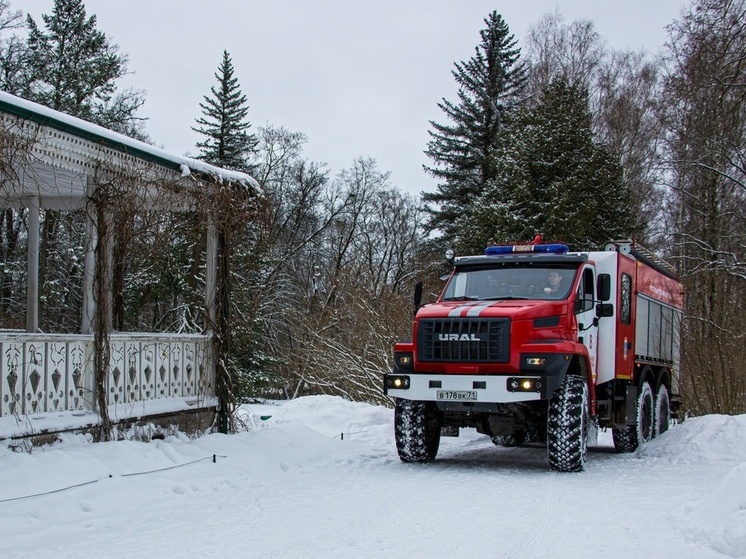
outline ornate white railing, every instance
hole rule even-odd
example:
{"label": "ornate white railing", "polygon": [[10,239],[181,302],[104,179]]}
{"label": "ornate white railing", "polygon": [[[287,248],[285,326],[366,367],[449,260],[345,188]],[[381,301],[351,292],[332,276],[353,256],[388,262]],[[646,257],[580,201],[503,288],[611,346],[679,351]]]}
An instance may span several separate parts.
{"label": "ornate white railing", "polygon": [[[0,331],[0,416],[70,411],[95,411],[93,354],[94,344],[92,335],[31,334]],[[107,387],[107,406],[116,406],[169,398],[189,398],[196,400],[214,400],[214,368],[211,349],[211,337],[205,335],[143,334],[116,333],[110,335],[110,363]]]}

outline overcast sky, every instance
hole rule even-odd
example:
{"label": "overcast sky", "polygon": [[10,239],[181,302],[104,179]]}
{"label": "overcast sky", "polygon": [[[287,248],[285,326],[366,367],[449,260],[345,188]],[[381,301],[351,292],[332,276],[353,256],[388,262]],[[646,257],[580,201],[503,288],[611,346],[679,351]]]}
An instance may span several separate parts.
{"label": "overcast sky", "polygon": [[[559,8],[567,23],[577,19],[590,19],[611,48],[659,52],[666,39],[665,26],[678,17],[688,0],[209,0],[85,0],[87,13],[97,15],[98,25],[129,58],[130,75],[118,83],[146,90],[146,102],[140,114],[148,119],[146,130],[157,145],[177,155],[194,154],[199,136],[190,129],[200,114],[199,104],[216,82],[214,76],[225,49],[231,54],[239,83],[249,102],[249,121],[256,127],[272,123],[307,135],[305,154],[311,160],[326,163],[334,175],[360,156],[376,158],[380,169],[390,171],[392,184],[412,194],[435,190],[435,181],[422,171],[430,120],[446,122],[436,104],[443,98],[456,100],[456,88],[451,73],[453,63],[472,57],[486,16],[494,9],[502,15],[520,45],[530,27],[545,14]],[[54,0],[11,0],[11,8],[29,12],[42,27],[41,13],[51,13]]]}

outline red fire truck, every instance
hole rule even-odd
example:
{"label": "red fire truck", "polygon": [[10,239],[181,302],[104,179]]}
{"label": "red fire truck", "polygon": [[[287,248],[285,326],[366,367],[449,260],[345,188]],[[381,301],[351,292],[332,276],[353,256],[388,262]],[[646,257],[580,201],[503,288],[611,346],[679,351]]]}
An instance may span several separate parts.
{"label": "red fire truck", "polygon": [[475,428],[498,444],[519,445],[529,442],[546,443],[550,468],[561,471],[580,471],[585,465],[587,444],[595,444],[598,427],[611,428],[616,451],[629,453],[667,429],[678,408],[679,339],[684,290],[669,267],[633,241],[611,241],[604,251],[573,252],[563,243],[544,243],[538,238],[530,244],[489,246],[483,255],[455,257],[453,270],[436,302],[421,306],[421,283],[415,291],[414,339],[395,344],[393,372],[384,376],[384,392],[395,400],[395,440],[401,461],[424,462],[435,459],[441,436],[458,436],[459,428]]}

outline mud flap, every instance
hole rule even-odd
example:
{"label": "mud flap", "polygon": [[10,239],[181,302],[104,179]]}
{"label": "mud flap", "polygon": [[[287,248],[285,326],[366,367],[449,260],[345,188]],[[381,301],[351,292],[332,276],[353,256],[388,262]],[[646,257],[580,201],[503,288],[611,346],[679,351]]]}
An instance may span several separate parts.
{"label": "mud flap", "polygon": [[625,421],[626,425],[635,425],[637,421],[637,400],[638,390],[636,386],[627,386],[626,389],[625,401],[626,407],[626,414]]}

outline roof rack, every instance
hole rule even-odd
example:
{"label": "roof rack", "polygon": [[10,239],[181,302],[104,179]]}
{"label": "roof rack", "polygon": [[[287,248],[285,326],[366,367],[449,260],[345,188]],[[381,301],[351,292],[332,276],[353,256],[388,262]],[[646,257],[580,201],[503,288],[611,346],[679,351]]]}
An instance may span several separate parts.
{"label": "roof rack", "polygon": [[626,254],[630,254],[639,259],[644,261],[649,265],[672,279],[678,279],[675,269],[667,262],[658,256],[652,251],[632,239],[625,239],[623,240],[612,240],[606,246],[606,250],[615,250]]}

